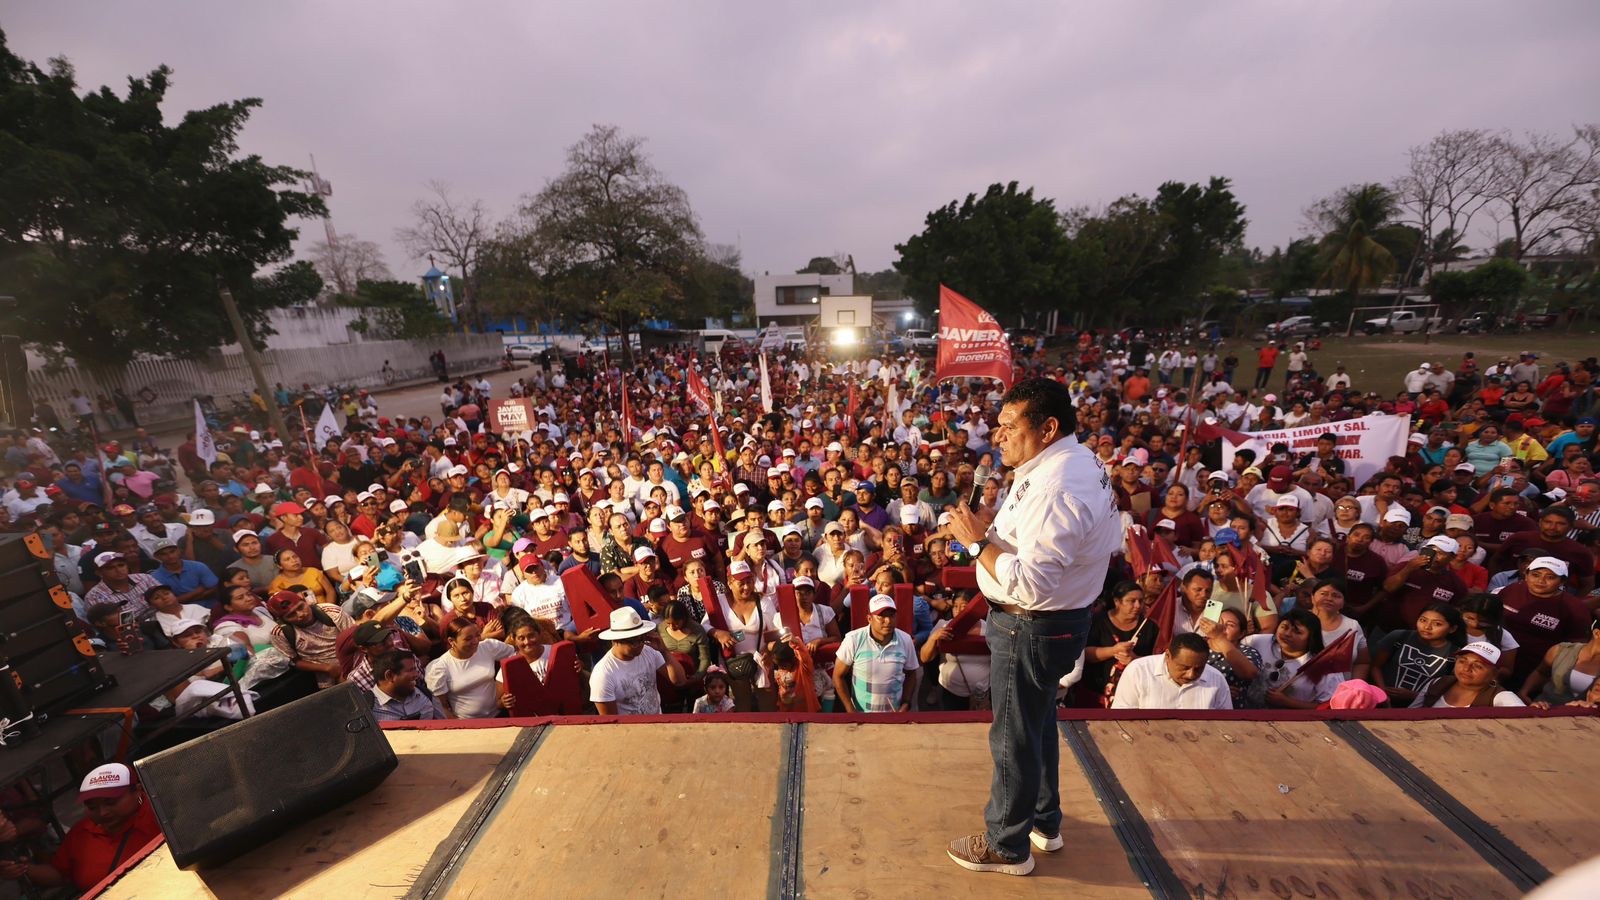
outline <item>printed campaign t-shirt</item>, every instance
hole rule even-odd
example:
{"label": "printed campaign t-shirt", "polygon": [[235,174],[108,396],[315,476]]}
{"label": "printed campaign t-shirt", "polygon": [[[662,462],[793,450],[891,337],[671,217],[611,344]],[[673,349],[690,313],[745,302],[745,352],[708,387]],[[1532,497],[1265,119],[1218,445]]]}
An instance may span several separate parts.
{"label": "printed campaign t-shirt", "polygon": [[633,660],[623,660],[608,652],[595,664],[591,677],[591,701],[615,703],[619,715],[653,715],[661,713],[660,697],[657,687],[657,673],[666,660],[654,647],[645,646]]}

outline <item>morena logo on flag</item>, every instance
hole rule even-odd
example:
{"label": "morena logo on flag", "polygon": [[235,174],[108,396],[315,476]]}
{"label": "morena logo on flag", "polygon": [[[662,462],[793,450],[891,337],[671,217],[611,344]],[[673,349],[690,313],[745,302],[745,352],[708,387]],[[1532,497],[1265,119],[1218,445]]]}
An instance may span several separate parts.
{"label": "morena logo on flag", "polygon": [[936,378],[983,377],[994,378],[1009,386],[1014,376],[1011,348],[996,318],[981,307],[946,286],[940,285],[940,300],[939,345],[936,366]]}

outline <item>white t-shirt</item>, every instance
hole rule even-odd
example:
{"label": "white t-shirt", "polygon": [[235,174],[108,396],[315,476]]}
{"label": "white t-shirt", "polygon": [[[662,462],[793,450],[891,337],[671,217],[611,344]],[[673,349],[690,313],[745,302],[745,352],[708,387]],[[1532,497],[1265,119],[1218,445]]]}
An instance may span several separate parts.
{"label": "white t-shirt", "polygon": [[[835,619],[835,614],[831,607],[823,603],[814,603],[811,621],[802,623],[799,628],[798,633],[802,641],[806,643],[826,637],[826,625]],[[775,618],[775,628],[780,632],[787,627],[792,633],[796,630],[794,624],[784,621],[781,612]]]}
{"label": "white t-shirt", "polygon": [[534,616],[552,621],[563,631],[576,631],[563,583],[558,578],[546,583],[522,582],[510,594],[510,604],[523,609]]}
{"label": "white t-shirt", "polygon": [[321,567],[325,573],[336,570],[342,575],[348,572],[356,564],[355,551],[358,541],[352,540],[342,544],[330,542],[324,549],[321,558]]}
{"label": "white t-shirt", "polygon": [[[956,696],[971,697],[974,692],[987,692],[990,687],[991,658],[989,654],[961,654],[943,653],[938,674],[938,683]],[[987,619],[980,621],[977,627],[967,633],[974,636],[987,636]],[[930,634],[930,640],[949,626],[949,620],[940,622]]]}
{"label": "white t-shirt", "polygon": [[[1493,707],[1524,707],[1525,705],[1519,697],[1511,691],[1501,690],[1494,696]],[[1447,702],[1446,697],[1442,696],[1432,705],[1432,708],[1446,709],[1467,707],[1456,707]],[[1420,694],[1411,708],[1418,708],[1424,698]]]}
{"label": "white t-shirt", "polygon": [[458,718],[484,718],[492,716],[496,710],[496,694],[494,686],[499,661],[515,654],[515,650],[509,645],[495,639],[483,639],[472,657],[460,660],[448,652],[428,665],[426,671],[426,685],[435,696],[448,695],[445,699]]}
{"label": "white t-shirt", "polygon": [[609,651],[595,664],[590,677],[591,701],[615,703],[618,715],[653,715],[661,713],[660,697],[657,687],[657,672],[665,663],[665,658],[653,647],[645,646],[634,659],[624,661]]}

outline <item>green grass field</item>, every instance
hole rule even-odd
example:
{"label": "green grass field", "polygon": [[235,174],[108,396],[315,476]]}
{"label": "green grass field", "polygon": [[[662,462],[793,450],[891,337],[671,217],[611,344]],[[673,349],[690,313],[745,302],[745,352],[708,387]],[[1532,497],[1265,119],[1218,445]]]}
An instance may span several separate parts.
{"label": "green grass field", "polygon": [[[1420,336],[1407,335],[1368,337],[1359,335],[1349,338],[1338,336],[1323,339],[1322,350],[1310,353],[1319,373],[1330,373],[1341,361],[1352,376],[1353,386],[1390,396],[1402,387],[1404,375],[1424,361],[1456,369],[1466,351],[1475,352],[1481,369],[1489,367],[1502,356],[1515,356],[1526,349],[1539,354],[1542,369],[1561,361],[1572,362],[1600,354],[1600,334],[1590,331],[1542,330],[1519,335],[1435,335],[1425,344]],[[1233,340],[1224,342],[1224,347],[1231,347],[1241,359],[1241,373],[1236,380],[1247,386],[1254,373],[1255,351],[1261,342]],[[1280,358],[1278,378],[1273,387],[1281,387],[1283,362]]]}

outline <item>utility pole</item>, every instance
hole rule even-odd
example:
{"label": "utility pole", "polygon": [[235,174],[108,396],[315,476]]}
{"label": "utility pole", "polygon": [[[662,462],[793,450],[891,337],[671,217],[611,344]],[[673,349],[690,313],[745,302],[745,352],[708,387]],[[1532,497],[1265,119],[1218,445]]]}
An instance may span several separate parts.
{"label": "utility pole", "polygon": [[260,359],[247,331],[244,321],[228,288],[224,284],[219,284],[220,297],[246,361],[250,369],[258,391],[265,402],[269,424],[276,430],[278,438],[287,441],[290,434],[283,419],[282,414],[274,398]]}

